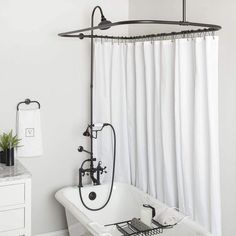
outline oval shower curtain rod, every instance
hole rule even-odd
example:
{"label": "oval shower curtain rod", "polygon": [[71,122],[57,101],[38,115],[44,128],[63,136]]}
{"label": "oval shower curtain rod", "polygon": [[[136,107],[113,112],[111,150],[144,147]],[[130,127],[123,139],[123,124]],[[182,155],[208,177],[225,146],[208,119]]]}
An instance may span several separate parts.
{"label": "oval shower curtain rod", "polygon": [[186,26],[203,27],[202,29],[190,30],[181,31],[177,32],[166,33],[154,34],[135,36],[119,36],[97,35],[87,35],[83,34],[83,32],[100,29],[100,30],[104,30],[99,26],[97,26],[89,28],[61,33],[58,34],[59,36],[64,37],[73,37],[82,39],[85,38],[97,38],[126,39],[145,38],[163,36],[167,36],[183,34],[188,34],[206,32],[210,32],[219,31],[222,27],[218,25],[209,24],[192,22],[174,21],[152,20],[132,20],[130,21],[121,21],[104,25],[105,26],[110,28],[116,26],[122,25],[141,24],[159,24],[173,25]]}
{"label": "oval shower curtain rod", "polygon": [[[106,19],[100,6],[95,7],[92,13],[92,18],[91,27],[57,34],[62,37],[73,37],[82,39],[85,38],[90,38],[125,39],[137,39],[155,37],[164,36],[168,36],[184,34],[190,34],[206,32],[212,32],[219,31],[222,27],[218,25],[205,23],[191,22],[187,21],[186,14],[186,0],[183,0],[183,15],[181,21],[176,21],[154,20],[129,20],[125,21],[111,22]],[[146,35],[136,36],[118,36],[98,35],[94,35],[94,30],[106,30],[113,27],[117,26],[126,25],[136,25],[144,25],[156,25],[171,25],[186,26],[201,27],[198,29],[194,29],[181,31],[177,32],[163,33]],[[101,22],[96,26],[94,26],[94,14],[96,9],[99,9],[101,14]],[[89,30],[92,34],[85,35],[84,32],[88,32]]]}

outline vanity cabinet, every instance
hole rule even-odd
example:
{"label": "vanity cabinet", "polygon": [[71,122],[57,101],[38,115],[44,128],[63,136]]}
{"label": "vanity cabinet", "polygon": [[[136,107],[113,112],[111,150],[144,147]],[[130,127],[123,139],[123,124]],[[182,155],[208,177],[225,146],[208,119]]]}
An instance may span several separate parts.
{"label": "vanity cabinet", "polygon": [[31,236],[31,175],[23,166],[18,160],[14,167],[7,167],[3,165],[0,165],[0,236]]}

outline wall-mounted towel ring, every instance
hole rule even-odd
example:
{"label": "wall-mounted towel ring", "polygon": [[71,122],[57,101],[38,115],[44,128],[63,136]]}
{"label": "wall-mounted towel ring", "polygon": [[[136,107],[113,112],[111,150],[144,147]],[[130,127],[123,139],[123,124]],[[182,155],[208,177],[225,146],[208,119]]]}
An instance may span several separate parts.
{"label": "wall-mounted towel ring", "polygon": [[32,101],[29,99],[25,99],[25,101],[19,102],[17,105],[17,111],[18,111],[21,104],[24,104],[28,105],[32,103],[36,103],[36,105],[37,103],[39,110],[41,106],[39,102],[37,101]]}

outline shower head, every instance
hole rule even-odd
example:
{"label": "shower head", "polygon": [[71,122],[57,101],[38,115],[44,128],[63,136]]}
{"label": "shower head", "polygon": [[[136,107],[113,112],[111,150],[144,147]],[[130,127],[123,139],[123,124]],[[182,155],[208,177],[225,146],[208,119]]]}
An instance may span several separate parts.
{"label": "shower head", "polygon": [[101,21],[98,25],[100,30],[106,30],[110,28],[110,26],[107,26],[112,23],[112,22],[106,19],[104,15],[101,16]]}
{"label": "shower head", "polygon": [[110,125],[107,123],[95,123],[97,124],[88,125],[87,129],[84,131],[83,136],[90,137],[96,139],[97,139],[97,134],[100,130],[101,132],[105,126]]}
{"label": "shower head", "polygon": [[83,134],[83,136],[90,137],[89,127],[89,125]]}

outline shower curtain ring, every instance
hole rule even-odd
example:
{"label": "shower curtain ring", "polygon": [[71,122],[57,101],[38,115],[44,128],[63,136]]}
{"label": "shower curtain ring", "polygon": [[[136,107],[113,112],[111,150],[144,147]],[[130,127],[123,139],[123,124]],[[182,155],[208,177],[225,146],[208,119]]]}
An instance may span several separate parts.
{"label": "shower curtain ring", "polygon": [[212,36],[214,40],[215,38],[215,31],[212,31]]}
{"label": "shower curtain ring", "polygon": [[190,35],[188,34],[186,34],[187,38],[187,41],[189,41],[190,37]]}
{"label": "shower curtain ring", "polygon": [[155,43],[154,42],[154,37],[152,37],[151,40],[151,44]]}
{"label": "shower curtain ring", "polygon": [[191,36],[192,42],[194,39],[194,33],[192,33]]}

